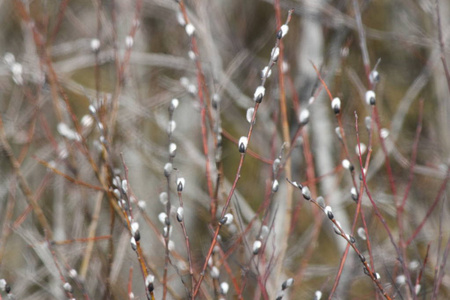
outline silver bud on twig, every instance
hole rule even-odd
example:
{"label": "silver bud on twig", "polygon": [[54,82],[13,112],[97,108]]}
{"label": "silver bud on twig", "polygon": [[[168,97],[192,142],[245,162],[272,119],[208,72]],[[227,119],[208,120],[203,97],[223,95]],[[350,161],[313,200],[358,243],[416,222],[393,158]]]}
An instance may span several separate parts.
{"label": "silver bud on twig", "polygon": [[268,66],[266,66],[261,72],[261,77],[264,78],[269,78],[271,76],[272,72],[271,68],[270,70]]}
{"label": "silver bud on twig", "polygon": [[331,106],[335,114],[339,114],[341,110],[341,102],[340,98],[337,97],[333,99],[331,103]]}
{"label": "silver bud on twig", "polygon": [[336,127],[335,130],[335,132],[339,140],[342,140],[342,136],[341,132],[340,127]]}
{"label": "silver bud on twig", "polygon": [[137,245],[136,241],[134,237],[131,237],[130,243],[133,250],[136,251],[137,249]]}
{"label": "silver bud on twig", "polygon": [[66,282],[63,284],[64,291],[65,290],[67,292],[72,293],[73,291],[73,289],[70,283]]}
{"label": "silver bud on twig", "polygon": [[365,125],[367,130],[369,131],[371,130],[372,122],[372,118],[370,116],[366,116],[365,119]]}
{"label": "silver bud on twig", "polygon": [[309,201],[311,198],[311,193],[308,187],[306,186],[305,185],[302,189],[302,194],[304,198],[304,199]]}
{"label": "silver bud on twig", "polygon": [[164,167],[164,173],[165,177],[169,177],[171,175],[173,168],[172,163],[166,163]]}
{"label": "silver bud on twig", "polygon": [[274,192],[274,193],[278,191],[279,185],[279,184],[278,180],[274,180],[272,186],[272,192]]}
{"label": "silver bud on twig", "polygon": [[281,26],[280,29],[277,34],[277,38],[280,39],[282,38],[288,33],[289,27],[287,24],[285,24]]}
{"label": "silver bud on twig", "polygon": [[184,208],[182,207],[178,207],[177,212],[177,218],[178,222],[182,222],[184,217]]}
{"label": "silver bud on twig", "polygon": [[326,206],[324,210],[325,213],[331,221],[332,219],[333,221],[334,217],[332,210],[330,206]]}
{"label": "silver bud on twig", "polygon": [[220,292],[222,295],[226,295],[228,292],[229,288],[229,284],[226,282],[222,282],[220,285]]}
{"label": "silver bud on twig", "polygon": [[372,85],[373,85],[379,82],[380,78],[379,72],[375,70],[371,71],[369,75],[369,79]]}
{"label": "silver bud on twig", "polygon": [[291,287],[294,281],[294,279],[292,278],[290,278],[288,279],[282,283],[282,290],[286,290],[287,288]]}
{"label": "silver bud on twig", "polygon": [[177,190],[178,192],[182,192],[184,189],[185,183],[185,179],[181,177],[182,178],[178,178],[177,181]]}
{"label": "silver bud on twig", "polygon": [[188,36],[192,36],[193,35],[195,31],[195,27],[190,23],[189,23],[185,25],[185,30]]}
{"label": "silver bud on twig", "polygon": [[318,196],[320,197],[317,197],[316,201],[319,205],[320,207],[325,208],[325,201],[323,197],[322,196]]}
{"label": "silver bud on twig", "polygon": [[279,57],[280,51],[279,47],[274,47],[271,52],[271,58],[273,61],[277,61],[278,57]]}
{"label": "silver bud on twig", "polygon": [[351,190],[351,195],[352,199],[356,202],[358,200],[359,196],[359,194],[355,187],[352,187]]}
{"label": "silver bud on twig", "polygon": [[263,86],[258,86],[255,91],[253,100],[258,103],[261,103],[263,98],[265,94],[265,87]]}
{"label": "silver bud on twig", "polygon": [[248,142],[248,138],[244,136],[242,136],[239,140],[238,144],[239,152],[244,153],[245,153],[247,148]]}
{"label": "silver bud on twig", "polygon": [[253,122],[252,121],[253,116],[254,112],[254,108],[252,107],[251,107],[247,109],[246,114],[246,119],[248,122],[249,123]]}
{"label": "silver bud on twig", "polygon": [[376,96],[374,92],[375,91],[369,90],[368,90],[365,95],[365,99],[367,104],[372,106],[376,104]]}
{"label": "silver bud on twig", "polygon": [[319,290],[318,289],[315,293],[314,300],[321,300],[322,296],[322,292]]}
{"label": "silver bud on twig", "polygon": [[261,248],[262,244],[263,243],[259,240],[255,240],[254,244],[253,242],[253,246],[252,250],[254,255],[257,255],[259,252]]}
{"label": "silver bud on twig", "polygon": [[169,154],[171,158],[172,156],[172,158],[176,156],[177,145],[174,143],[170,143],[169,148]]}
{"label": "silver bud on twig", "polygon": [[300,112],[299,119],[300,125],[306,125],[309,121],[310,113],[308,109],[304,109]]}

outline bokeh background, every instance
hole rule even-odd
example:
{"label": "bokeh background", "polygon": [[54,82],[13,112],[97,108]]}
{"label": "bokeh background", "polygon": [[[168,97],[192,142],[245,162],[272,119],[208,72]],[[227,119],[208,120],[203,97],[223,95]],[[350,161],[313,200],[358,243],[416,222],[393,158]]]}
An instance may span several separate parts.
{"label": "bokeh background", "polygon": [[[80,282],[91,299],[126,299],[129,295],[129,281],[136,299],[145,299],[144,283],[136,256],[130,246],[130,232],[114,214],[106,195],[55,173],[55,169],[76,180],[100,186],[84,148],[75,136],[71,110],[79,121],[87,150],[99,166],[103,159],[97,126],[88,109],[90,104],[104,108],[102,119],[108,131],[109,155],[112,165],[124,174],[121,154],[128,168],[130,186],[143,211],[135,216],[141,227],[141,244],[148,264],[156,271],[155,296],[161,298],[165,254],[158,214],[166,210],[159,197],[168,187],[162,170],[168,159],[168,106],[173,97],[181,101],[173,117],[177,124],[172,139],[178,146],[170,188],[175,208],[178,204],[174,177],[187,179],[183,197],[195,274],[199,274],[211,241],[212,220],[205,170],[196,66],[189,53],[191,42],[180,22],[180,8],[176,1],[142,0],[0,1],[0,110],[4,135],[0,163],[0,277],[8,281],[17,299],[62,299],[66,296],[62,287],[65,279],[73,284],[75,298],[83,299],[83,291],[75,284]],[[439,299],[450,297],[450,276],[438,276],[446,267],[450,229],[447,180],[450,148],[450,87],[444,72],[442,57],[449,59],[450,2],[439,0],[443,53],[439,43],[436,1],[359,1],[370,65],[381,74],[375,89],[381,126],[390,132],[385,142],[399,200],[408,191],[402,223],[409,238],[436,202],[419,234],[406,249],[406,262],[414,283],[423,269],[417,299]],[[318,67],[332,94],[342,100],[342,120],[358,184],[360,171],[356,153],[355,111],[359,121],[361,142],[369,144],[369,135],[363,119],[372,113],[363,96],[369,88],[355,14],[354,1],[301,0],[280,2],[282,21],[291,7],[294,11],[284,43],[286,105],[290,138],[297,132],[299,108],[309,108],[310,121],[293,145],[290,179],[309,185],[314,197],[323,196],[346,231],[350,232],[356,206],[350,195],[351,176],[340,164],[346,153],[335,133],[337,122],[313,65]],[[346,244],[316,207],[304,201],[299,191],[290,192],[283,172],[278,193],[271,195],[273,160],[281,153],[284,160],[279,74],[276,65],[266,84],[266,95],[259,109],[249,148],[259,156],[247,155],[231,207],[235,222],[221,231],[223,249],[234,249],[226,261],[240,284],[247,284],[241,295],[245,299],[264,298],[257,280],[265,275],[265,288],[272,299],[276,297],[285,278],[295,277],[295,283],[283,296],[292,299],[314,299],[314,291],[321,290],[324,299],[330,294]],[[212,177],[223,174],[217,187],[219,208],[224,205],[239,162],[236,140],[247,133],[246,109],[253,106],[253,93],[261,81],[261,69],[267,65],[277,34],[276,15],[273,1],[196,1],[185,1],[189,18],[195,27],[206,87],[211,95],[220,95],[220,110],[214,112],[214,121],[220,120],[224,133],[220,156],[211,130],[207,131]],[[374,264],[388,295],[407,300],[409,288],[397,278],[403,274],[396,252],[365,193],[361,199],[371,240]],[[380,141],[374,133],[367,184],[395,239],[398,240],[397,212]],[[333,299],[382,299],[354,253],[350,253]],[[186,264],[187,256],[182,233],[173,215],[173,239],[177,255],[172,253],[168,284],[174,289],[167,298],[188,299],[183,280],[190,289]],[[20,183],[22,178],[29,184],[31,195],[40,206],[53,231],[53,241],[48,241]],[[265,221],[271,227],[265,251],[258,260],[251,255],[251,246]],[[206,291],[200,298],[218,299],[216,282],[207,277],[204,284]],[[419,102],[423,100],[423,121],[419,144],[413,145],[421,109]],[[286,231],[287,197],[292,200],[295,216]],[[21,167],[13,169],[5,140]],[[221,264],[220,282],[232,282]],[[355,235],[360,250],[367,254],[366,242]],[[239,293],[231,286],[226,299],[237,299]],[[418,154],[411,178],[411,158],[415,148]],[[85,241],[92,227],[98,240]],[[308,182],[307,166],[316,179]],[[78,270],[75,279],[70,279],[69,270]],[[245,242],[237,239],[246,227]],[[100,41],[98,51],[93,51],[94,40]],[[287,244],[286,252],[280,252],[283,239]],[[260,209],[268,198],[271,204]],[[315,102],[307,103],[314,94]]]}

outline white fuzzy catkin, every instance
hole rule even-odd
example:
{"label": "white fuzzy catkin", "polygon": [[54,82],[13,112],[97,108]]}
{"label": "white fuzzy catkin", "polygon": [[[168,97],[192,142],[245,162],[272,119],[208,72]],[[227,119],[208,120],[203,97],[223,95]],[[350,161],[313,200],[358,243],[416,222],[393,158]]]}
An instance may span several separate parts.
{"label": "white fuzzy catkin", "polygon": [[368,105],[375,105],[376,100],[376,96],[374,92],[375,91],[369,90],[368,90],[365,95],[365,100]]}
{"label": "white fuzzy catkin", "polygon": [[380,136],[382,139],[386,139],[389,135],[389,130],[385,128],[382,128],[380,131]]}
{"label": "white fuzzy catkin", "polygon": [[226,282],[222,282],[220,285],[220,290],[221,294],[226,295],[228,292],[229,288],[229,284]]}
{"label": "white fuzzy catkin", "polygon": [[184,208],[182,207],[178,207],[177,210],[177,220],[180,222],[182,222],[184,217]]}
{"label": "white fuzzy catkin", "polygon": [[278,191],[279,185],[279,184],[278,180],[274,180],[272,186],[272,192],[274,192],[274,193]]}
{"label": "white fuzzy catkin", "polygon": [[254,101],[260,103],[265,94],[265,87],[263,86],[259,86],[255,89],[254,96]]}
{"label": "white fuzzy catkin", "polygon": [[178,192],[182,192],[184,190],[185,184],[185,179],[181,177],[177,179],[177,190]]}
{"label": "white fuzzy catkin", "polygon": [[177,145],[174,143],[170,143],[169,148],[169,154],[172,158],[173,157],[176,155]]}
{"label": "white fuzzy catkin", "polygon": [[301,125],[304,125],[308,123],[309,121],[309,119],[310,113],[308,109],[303,109],[300,113],[299,117],[299,121]]}
{"label": "white fuzzy catkin", "polygon": [[280,27],[280,31],[281,35],[280,38],[282,38],[287,34],[289,30],[289,26],[286,24],[285,24]]}
{"label": "white fuzzy catkin", "polygon": [[211,277],[211,278],[216,279],[218,279],[220,275],[220,273],[219,269],[215,266],[214,265],[211,269],[210,273]]}
{"label": "white fuzzy catkin", "polygon": [[179,103],[179,100],[176,98],[175,98],[171,100],[170,106],[172,110],[174,110],[178,107]]}
{"label": "white fuzzy catkin", "polygon": [[188,36],[192,36],[193,35],[195,31],[195,27],[190,23],[189,23],[185,25],[185,30]]}
{"label": "white fuzzy catkin", "polygon": [[366,234],[366,233],[363,227],[359,227],[357,230],[357,233],[359,237],[363,240],[366,240],[367,239]]}
{"label": "white fuzzy catkin", "polygon": [[223,217],[226,218],[225,224],[228,225],[229,225],[233,222],[234,218],[234,216],[230,213],[228,213]]}
{"label": "white fuzzy catkin", "polygon": [[255,240],[253,244],[252,250],[254,255],[258,254],[259,251],[262,245],[262,242],[259,240]]}
{"label": "white fuzzy catkin", "polygon": [[60,135],[63,136],[69,140],[71,140],[80,141],[81,139],[80,135],[76,132],[74,130],[70,129],[68,125],[62,122],[57,125],[57,130]]}
{"label": "white fuzzy catkin", "polygon": [[348,161],[350,160],[345,159],[342,161],[342,165],[345,169],[349,169],[351,165],[352,164]]}
{"label": "white fuzzy catkin", "polygon": [[241,153],[245,153],[247,148],[248,142],[248,138],[246,136],[242,136],[239,140],[238,144],[238,148]]}
{"label": "white fuzzy catkin", "polygon": [[132,222],[130,226],[131,227],[131,231],[133,235],[139,230],[139,224],[136,222]]}
{"label": "white fuzzy catkin", "polygon": [[131,36],[126,36],[125,40],[125,44],[127,48],[132,48],[134,44],[134,38]]}
{"label": "white fuzzy catkin", "polygon": [[166,206],[168,201],[168,196],[167,192],[161,192],[159,196],[160,203],[164,206]]}
{"label": "white fuzzy catkin", "polygon": [[150,274],[146,277],[145,282],[146,286],[147,286],[152,283],[154,282],[154,278],[156,278],[152,275]]}
{"label": "white fuzzy catkin", "polygon": [[66,282],[63,284],[63,286],[64,290],[70,293],[71,291],[72,293],[72,287],[70,283]]}
{"label": "white fuzzy catkin", "polygon": [[99,50],[100,46],[100,41],[96,38],[92,39],[91,39],[90,43],[90,47],[93,52],[97,52]]}
{"label": "white fuzzy catkin", "polygon": [[164,225],[166,224],[166,220],[168,216],[167,215],[165,212],[161,212],[158,216],[158,218],[161,224],[162,223]]}
{"label": "white fuzzy catkin", "polygon": [[246,114],[246,120],[249,122],[247,123],[251,123],[254,112],[254,108],[252,107],[251,107],[247,109]]}
{"label": "white fuzzy catkin", "polygon": [[358,145],[355,146],[355,153],[359,156],[361,151],[361,155],[364,155],[367,149],[367,147],[364,143],[360,143],[358,147]]}
{"label": "white fuzzy catkin", "polygon": [[272,73],[271,69],[268,68],[270,67],[266,66],[261,72],[261,76],[263,79],[266,75],[266,78],[269,78],[270,77]]}
{"label": "white fuzzy catkin", "polygon": [[332,214],[332,208],[330,206],[326,206],[324,209],[324,213],[328,216],[331,212]]}
{"label": "white fuzzy catkin", "polygon": [[277,60],[279,55],[280,51],[279,47],[274,47],[271,52],[271,59],[275,61]]}
{"label": "white fuzzy catkin", "polygon": [[137,245],[136,241],[134,237],[131,237],[130,242],[132,249],[136,251],[137,247]]}
{"label": "white fuzzy catkin", "polygon": [[340,112],[341,106],[341,102],[340,98],[337,97],[333,99],[331,103],[331,106],[334,112],[337,114]]}
{"label": "white fuzzy catkin", "polygon": [[172,120],[168,122],[167,132],[170,136],[173,133],[176,128],[176,122],[173,120]]}
{"label": "white fuzzy catkin", "polygon": [[318,289],[315,293],[315,295],[314,300],[321,300],[322,296],[322,292],[319,290]]}

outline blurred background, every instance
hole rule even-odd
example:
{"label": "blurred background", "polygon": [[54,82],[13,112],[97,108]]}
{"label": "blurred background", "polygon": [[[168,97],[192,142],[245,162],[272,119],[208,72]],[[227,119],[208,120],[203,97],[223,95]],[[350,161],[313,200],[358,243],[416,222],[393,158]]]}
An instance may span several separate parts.
{"label": "blurred background", "polygon": [[[64,282],[71,282],[75,299],[131,299],[130,290],[136,299],[146,299],[144,281],[135,252],[130,247],[130,231],[114,211],[98,177],[104,161],[125,179],[125,161],[136,221],[140,224],[141,244],[147,266],[155,276],[155,298],[161,299],[165,257],[163,226],[157,216],[166,209],[163,192],[171,192],[174,249],[168,269],[169,299],[187,299],[191,286],[184,235],[174,216],[179,205],[175,178],[185,177],[186,183],[183,193],[184,211],[195,277],[201,273],[217,220],[211,216],[211,202],[217,201],[219,216],[235,178],[240,157],[236,142],[248,133],[247,109],[254,106],[253,94],[261,82],[261,70],[268,64],[278,28],[274,1],[184,1],[199,49],[195,52],[177,1],[144,0],[0,1],[0,112],[1,116],[0,191],[0,277],[6,280],[17,299],[65,299]],[[325,299],[331,294],[347,242],[333,232],[332,225],[313,204],[305,202],[299,190],[292,190],[285,178],[308,185],[314,197],[323,196],[346,232],[351,233],[356,206],[350,192],[355,178],[359,190],[361,173],[357,152],[355,113],[358,117],[360,143],[371,146],[367,185],[397,244],[414,236],[403,252],[405,271],[382,223],[376,216],[366,192],[360,198],[372,249],[369,255],[366,240],[354,233],[359,250],[372,260],[385,292],[398,299],[447,299],[450,295],[450,277],[444,274],[449,248],[448,168],[450,148],[450,87],[442,65],[449,56],[450,2],[429,0],[387,1],[298,0],[278,2],[283,25],[290,9],[294,10],[287,35],[283,39],[282,75],[276,64],[265,85],[267,93],[257,111],[256,122],[237,188],[230,201],[234,221],[220,230],[220,249],[231,254],[224,259],[214,253],[214,263],[221,271],[219,279],[206,275],[199,299],[255,299],[276,298],[285,279],[295,278],[294,286],[282,293],[288,299],[313,299],[319,290]],[[365,273],[357,256],[351,248],[332,299],[383,299],[371,279]],[[349,157],[334,130],[339,124],[314,66],[318,69],[333,97],[339,97],[342,103],[340,115]],[[365,92],[374,89],[380,128],[366,129],[365,117],[374,117],[372,107],[366,104]],[[278,156],[291,167],[280,172],[278,192],[273,193],[273,162]],[[169,187],[163,169],[169,159],[169,141],[177,144]],[[208,115],[202,135],[202,104],[199,91],[209,91]],[[252,254],[252,243],[262,235],[263,224],[270,230],[263,238],[264,251],[256,256]],[[169,106],[174,97],[180,101],[172,116],[177,128],[168,137]],[[299,112],[306,108],[310,113],[309,124],[299,128]],[[211,163],[208,170],[216,197],[210,197],[205,161]],[[353,175],[340,165],[347,158],[357,169]],[[412,295],[402,275],[409,275],[418,295]],[[399,225],[397,205],[405,197],[406,204]],[[202,65],[205,84],[199,87],[197,61]],[[375,86],[367,76],[375,69],[380,76]],[[52,231],[44,230],[38,206]],[[228,282],[229,292],[221,294],[219,283]],[[361,13],[362,27],[358,27],[356,5]],[[421,124],[420,140],[415,144],[417,125]],[[97,108],[98,117],[89,113],[89,104]],[[440,43],[437,11],[440,15],[442,49]],[[106,136],[98,128],[98,122],[104,124]],[[107,153],[100,137],[107,138]],[[364,226],[359,218],[355,228]],[[424,219],[420,232],[414,234]],[[0,297],[9,298],[4,290]],[[221,132],[222,143],[216,143]]]}

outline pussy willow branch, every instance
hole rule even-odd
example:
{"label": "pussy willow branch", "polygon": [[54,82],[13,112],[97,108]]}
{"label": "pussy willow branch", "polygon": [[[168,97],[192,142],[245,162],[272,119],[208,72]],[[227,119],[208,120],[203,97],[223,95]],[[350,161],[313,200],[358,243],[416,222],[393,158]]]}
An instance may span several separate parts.
{"label": "pussy willow branch", "polygon": [[388,235],[392,245],[393,245],[400,260],[400,262],[407,278],[407,281],[411,291],[414,291],[412,285],[411,278],[410,278],[408,269],[407,269],[405,261],[402,259],[402,255],[401,251],[395,242],[394,238],[390,229],[386,221],[379,210],[372,196],[367,184],[366,177],[365,173],[362,167],[363,165],[361,155],[358,124],[358,117],[355,111],[355,123],[357,142],[360,154],[358,155],[360,164],[361,172],[362,179],[364,184],[366,193],[374,209],[375,214],[381,222],[385,230]]}
{"label": "pussy willow branch", "polygon": [[[311,202],[323,212],[338,230],[334,232],[339,235],[346,240],[346,241],[353,249],[359,257],[362,264],[367,272],[366,274],[370,277],[377,287],[383,296],[388,300],[392,300],[392,298],[387,294],[377,276],[375,272],[370,271],[371,269],[362,253],[356,246],[354,240],[352,236],[346,234],[332,214],[327,213],[324,207],[322,207],[315,199],[311,198],[306,201]],[[287,179],[288,182],[295,187],[301,189],[299,185]]]}
{"label": "pussy willow branch", "polygon": [[[283,65],[284,53],[284,48],[283,41],[280,39],[279,46],[278,68],[279,100],[281,119],[282,135],[284,143],[290,143],[290,138],[287,111],[286,95],[285,90]],[[278,286],[280,281],[286,253],[288,246],[288,242],[289,234],[285,234],[281,236],[280,243],[281,241],[278,259],[274,272],[275,276],[275,286]],[[293,188],[288,185],[286,190],[285,201],[286,205],[285,209],[284,218],[283,232],[289,232],[291,224],[293,205]],[[282,24],[280,4],[280,0],[275,0],[274,4],[275,10],[277,28],[281,28]],[[287,177],[291,177],[292,171],[291,160],[289,156],[285,162],[285,174]],[[287,144],[287,148],[291,148],[291,144]]]}
{"label": "pussy willow branch", "polygon": [[[210,258],[217,240],[218,235],[222,225],[220,221],[215,230],[213,238],[207,255],[197,284],[194,290],[193,297],[197,295],[201,284],[204,278],[209,258]],[[240,154],[240,159],[234,181],[231,188],[221,214],[220,219],[222,219],[226,213],[230,204],[233,195],[240,177],[241,171],[245,157],[245,152]],[[254,106],[254,111],[251,119],[250,126],[249,130],[247,135],[248,143],[250,143],[251,138],[256,118],[256,114],[258,110],[260,103],[256,102]],[[273,66],[276,62],[271,54],[271,58],[268,65],[268,68],[262,79],[261,86],[264,86],[267,79],[268,73]],[[286,24],[288,24],[291,18],[293,10],[290,10],[287,19]],[[278,47],[281,39],[277,38],[274,49]]]}
{"label": "pussy willow branch", "polygon": [[[408,296],[416,299],[417,296],[415,292],[409,272],[405,261],[407,257],[403,229],[402,207],[400,206],[399,199],[397,199],[397,190],[393,173],[384,139],[381,136],[381,125],[379,113],[376,105],[372,105],[372,116],[374,117],[377,127],[380,144],[385,157],[386,172],[387,172],[389,183],[393,196],[396,209],[396,219],[399,230],[399,238],[398,236],[399,243],[398,248],[396,247],[400,262],[408,284],[409,290],[407,290]],[[364,66],[367,80],[369,85],[369,89],[373,89],[374,87],[370,78],[370,63],[367,48],[367,42],[365,38],[365,33],[362,25],[361,14],[357,0],[353,0],[353,4],[355,12],[355,16],[357,21],[357,25],[360,41],[360,45],[363,56]]]}
{"label": "pussy willow branch", "polygon": [[[215,195],[211,176],[211,165],[209,153],[207,134],[207,117],[208,115],[210,128],[211,132],[214,132],[213,126],[214,122],[211,111],[211,103],[208,90],[206,87],[205,77],[200,60],[200,56],[197,43],[197,39],[193,33],[190,38],[191,42],[191,47],[196,57],[195,62],[197,73],[198,96],[201,109],[201,126],[203,149],[206,161],[205,165],[208,191],[211,203],[211,208],[215,207],[216,200],[213,195]],[[186,24],[190,24],[185,5],[183,0],[179,0],[179,6]],[[217,137],[213,134],[214,145],[217,145]],[[212,219],[214,219],[216,215],[212,215]],[[213,212],[215,208],[210,211]]]}
{"label": "pussy willow branch", "polygon": [[[369,233],[368,235],[368,230],[364,214],[362,207],[362,198],[364,190],[364,186],[361,182],[358,195],[356,211],[354,217],[353,223],[351,231],[352,237],[354,234],[358,218],[360,215],[362,221],[364,230],[366,234],[367,247],[368,251],[371,270],[374,270],[374,264]],[[339,270],[334,283],[333,287],[329,295],[329,299],[332,299],[333,295],[337,288],[344,265],[349,252],[350,245],[348,243],[340,262]],[[372,150],[369,143],[369,148],[368,152],[363,169],[366,170],[368,169],[372,152]],[[359,142],[357,146],[360,153],[357,155],[361,155],[360,146]],[[350,176],[354,177],[354,171],[352,171]]]}
{"label": "pussy willow branch", "polygon": [[16,158],[12,149],[7,139],[6,134],[4,128],[2,116],[0,114],[0,145],[9,161],[18,179],[19,185],[24,194],[27,201],[31,206],[43,230],[46,231],[48,237],[51,241],[53,238],[53,233],[51,229],[50,225],[41,208],[37,202],[29,185],[26,179],[22,173],[20,169],[20,165]]}

